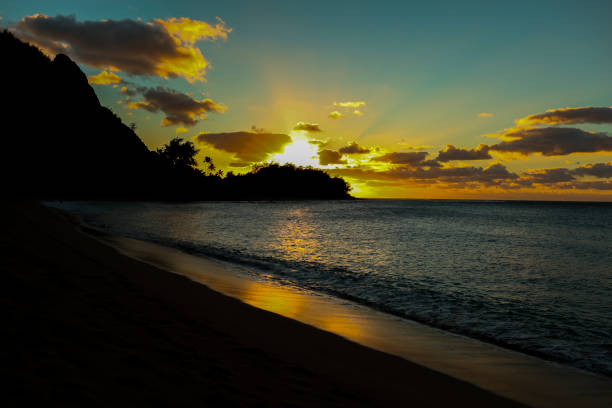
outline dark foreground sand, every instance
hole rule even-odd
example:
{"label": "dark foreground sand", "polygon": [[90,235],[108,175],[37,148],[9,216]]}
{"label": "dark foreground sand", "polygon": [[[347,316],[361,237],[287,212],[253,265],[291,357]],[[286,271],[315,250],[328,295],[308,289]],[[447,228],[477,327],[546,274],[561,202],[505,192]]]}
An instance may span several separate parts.
{"label": "dark foreground sand", "polygon": [[1,371],[9,378],[2,385],[3,406],[198,406],[430,406],[514,407],[520,405],[460,381],[396,357],[361,346],[337,336],[287,318],[254,308],[187,279],[121,255],[113,249],[84,234],[63,213],[32,203],[2,203],[0,214],[2,255],[0,259],[2,323]]}

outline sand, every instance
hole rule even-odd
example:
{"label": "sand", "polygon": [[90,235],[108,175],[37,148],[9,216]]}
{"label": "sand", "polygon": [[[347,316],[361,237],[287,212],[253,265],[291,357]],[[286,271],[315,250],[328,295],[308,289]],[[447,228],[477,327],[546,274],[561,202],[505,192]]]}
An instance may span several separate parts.
{"label": "sand", "polygon": [[3,203],[0,214],[2,257],[0,261],[3,281],[0,299],[5,317],[2,326],[2,371],[9,379],[3,383],[5,406],[53,405],[72,406],[433,406],[514,407],[521,405],[461,381],[394,356],[362,346],[335,335],[282,316],[253,307],[190,280],[120,254],[114,249],[79,231],[78,226],[62,213],[31,202]]}

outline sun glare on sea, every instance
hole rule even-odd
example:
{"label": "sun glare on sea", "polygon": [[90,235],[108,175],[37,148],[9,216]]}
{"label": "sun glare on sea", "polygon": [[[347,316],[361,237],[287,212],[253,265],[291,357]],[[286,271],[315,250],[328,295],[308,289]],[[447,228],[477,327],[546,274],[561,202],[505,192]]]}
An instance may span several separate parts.
{"label": "sun glare on sea", "polygon": [[307,138],[299,132],[292,132],[290,135],[293,141],[288,145],[285,148],[283,152],[271,156],[270,161],[278,163],[282,165],[283,164],[291,163],[297,166],[305,166],[320,167],[318,161],[317,146],[309,143]]}

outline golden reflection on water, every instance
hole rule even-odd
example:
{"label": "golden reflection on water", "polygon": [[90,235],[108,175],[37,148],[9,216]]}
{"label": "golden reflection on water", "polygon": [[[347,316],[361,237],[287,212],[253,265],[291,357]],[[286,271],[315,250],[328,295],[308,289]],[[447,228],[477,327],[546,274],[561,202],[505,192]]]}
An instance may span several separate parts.
{"label": "golden reflection on water", "polygon": [[487,345],[471,339],[443,334],[438,330],[407,321],[398,322],[396,318],[360,307],[356,309],[348,303],[300,291],[294,288],[256,282],[230,273],[226,265],[185,254],[179,251],[140,241],[114,237],[109,241],[118,246],[121,252],[185,276],[253,306],[276,313],[331,332],[368,346],[407,358],[415,362],[473,383],[478,386],[531,405],[538,405],[543,407],[608,406],[612,397],[609,380],[574,370],[562,369],[537,359]]}
{"label": "golden reflection on water", "polygon": [[269,247],[274,250],[281,251],[289,260],[312,261],[318,258],[317,253],[321,246],[319,240],[317,240],[317,223],[310,213],[305,213],[301,208],[289,210],[284,219],[275,226],[277,239],[269,242]]}
{"label": "golden reflection on water", "polygon": [[251,282],[241,288],[241,299],[247,304],[297,320],[302,321],[351,339],[358,342],[368,336],[362,323],[343,312],[342,306],[337,310],[327,302],[313,302],[313,295],[300,293],[294,289],[277,286],[265,285],[255,282]]}

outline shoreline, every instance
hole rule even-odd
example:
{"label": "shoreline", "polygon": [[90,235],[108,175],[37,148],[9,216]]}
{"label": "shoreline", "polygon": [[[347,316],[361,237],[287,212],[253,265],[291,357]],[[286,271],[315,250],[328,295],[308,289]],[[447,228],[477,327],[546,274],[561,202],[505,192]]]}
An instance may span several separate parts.
{"label": "shoreline", "polygon": [[382,352],[391,354],[477,386],[498,395],[535,407],[572,407],[576,406],[607,407],[612,399],[612,379],[590,372],[440,329],[380,311],[351,301],[326,294],[283,285],[277,285],[257,277],[245,266],[187,253],[175,248],[136,239],[114,236],[86,226],[87,231],[118,250],[123,254],[188,278],[205,286],[255,307],[281,315],[341,336],[351,341]]}
{"label": "shoreline", "polygon": [[8,316],[2,328],[4,369],[9,378],[5,398],[11,406],[51,405],[126,406],[158,405],[189,406],[204,402],[216,406],[407,406],[446,406],[459,401],[473,407],[517,407],[522,405],[451,377],[400,358],[365,347],[336,335],[251,306],[187,279],[125,256],[82,232],[59,211],[30,202],[4,202],[0,220],[4,231],[0,243],[6,255],[1,259],[4,281],[1,301]]}

